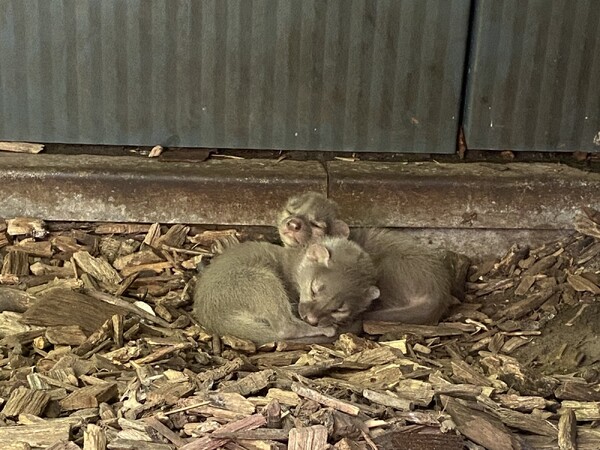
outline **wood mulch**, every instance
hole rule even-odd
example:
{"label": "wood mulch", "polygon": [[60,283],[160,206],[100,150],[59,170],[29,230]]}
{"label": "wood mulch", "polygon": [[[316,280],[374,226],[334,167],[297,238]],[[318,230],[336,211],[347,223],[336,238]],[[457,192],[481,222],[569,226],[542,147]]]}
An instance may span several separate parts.
{"label": "wood mulch", "polygon": [[439,327],[366,322],[364,337],[343,334],[333,346],[276,343],[257,348],[253,343],[230,336],[210,336],[190,318],[192,285],[197,266],[206,263],[223,241],[248,238],[235,230],[206,230],[182,225],[102,224],[67,224],[20,218],[0,222],[0,449],[98,450],[103,449],[135,450],[282,449],[305,450],[331,448],[342,450],[371,449],[600,449],[600,364],[597,337],[600,296],[600,213],[586,209],[575,224],[577,234],[534,250],[516,244],[500,261],[484,261],[471,267],[466,298]]}

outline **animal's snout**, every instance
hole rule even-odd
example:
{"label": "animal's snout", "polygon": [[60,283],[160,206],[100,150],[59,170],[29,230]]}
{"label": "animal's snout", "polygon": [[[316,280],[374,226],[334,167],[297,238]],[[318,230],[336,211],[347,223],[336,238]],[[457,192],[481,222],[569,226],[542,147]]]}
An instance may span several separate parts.
{"label": "animal's snout", "polygon": [[302,228],[302,221],[296,218],[292,218],[287,221],[286,226],[288,230],[295,231],[300,231]]}
{"label": "animal's snout", "polygon": [[315,313],[310,311],[310,307],[306,305],[307,304],[301,302],[298,308],[298,312],[302,320],[312,325],[317,325],[319,321],[318,317]]}

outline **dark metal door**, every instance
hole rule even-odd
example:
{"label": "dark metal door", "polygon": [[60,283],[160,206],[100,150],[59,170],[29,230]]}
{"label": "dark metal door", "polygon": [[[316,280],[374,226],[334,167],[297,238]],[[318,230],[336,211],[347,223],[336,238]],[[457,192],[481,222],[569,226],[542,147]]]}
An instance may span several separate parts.
{"label": "dark metal door", "polygon": [[71,143],[192,146],[200,147],[449,153],[455,152],[470,0],[102,0],[0,0],[0,139]]}
{"label": "dark metal door", "polygon": [[468,146],[475,149],[557,151],[600,151],[600,3],[596,0],[476,0],[475,7],[471,60],[468,78],[465,117],[465,133]]}

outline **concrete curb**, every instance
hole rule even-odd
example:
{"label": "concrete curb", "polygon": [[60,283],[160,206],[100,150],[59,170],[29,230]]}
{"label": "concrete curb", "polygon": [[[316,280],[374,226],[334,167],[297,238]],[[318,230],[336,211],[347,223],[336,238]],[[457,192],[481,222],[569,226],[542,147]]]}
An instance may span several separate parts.
{"label": "concrete curb", "polygon": [[145,222],[236,225],[274,225],[275,213],[288,197],[309,190],[326,192],[340,204],[343,217],[352,225],[422,228],[495,229],[530,229],[563,230],[572,228],[572,220],[582,205],[600,209],[600,174],[583,171],[559,164],[533,163],[492,164],[486,163],[442,164],[432,163],[328,162],[325,167],[316,161],[234,160],[210,160],[202,162],[166,162],[142,157],[109,157],[85,155],[9,155],[0,155],[0,217],[32,216],[59,221]]}
{"label": "concrete curb", "polygon": [[83,221],[208,224],[271,225],[275,223],[275,212],[291,195],[308,190],[326,192],[327,175],[323,166],[317,162],[254,160],[211,160],[199,163],[177,162],[162,162],[153,159],[137,157],[109,157],[85,155],[41,155],[0,155],[0,217],[29,216],[58,221]]}
{"label": "concrete curb", "polygon": [[342,215],[353,225],[389,227],[484,229],[572,229],[573,219],[582,206],[600,208],[600,173],[587,172],[560,164],[544,163],[517,163],[501,164],[479,163],[454,164],[429,162],[421,163],[393,163],[363,162],[359,163],[329,162],[327,166],[329,177],[329,196],[340,204]]}

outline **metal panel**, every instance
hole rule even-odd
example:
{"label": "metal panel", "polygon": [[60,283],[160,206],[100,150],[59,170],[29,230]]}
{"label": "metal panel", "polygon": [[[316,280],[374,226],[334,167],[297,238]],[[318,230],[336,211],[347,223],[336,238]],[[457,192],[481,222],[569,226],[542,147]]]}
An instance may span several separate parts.
{"label": "metal panel", "polygon": [[0,139],[72,143],[190,146],[205,147],[365,151],[454,152],[455,146],[470,0],[126,0],[0,0]]}
{"label": "metal panel", "polygon": [[473,45],[468,80],[465,128],[467,144],[470,148],[551,151],[600,151],[600,41],[600,6],[598,0],[476,0]]}

